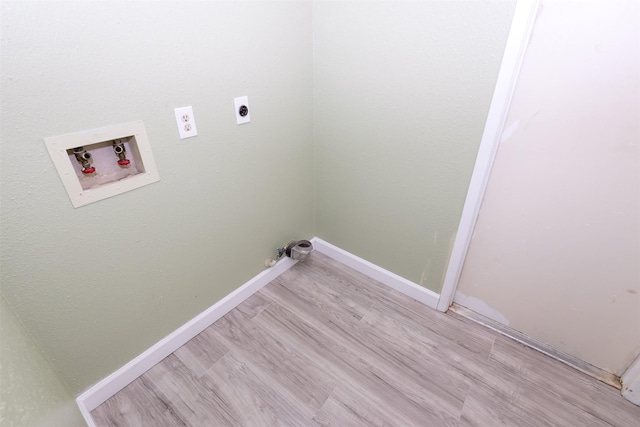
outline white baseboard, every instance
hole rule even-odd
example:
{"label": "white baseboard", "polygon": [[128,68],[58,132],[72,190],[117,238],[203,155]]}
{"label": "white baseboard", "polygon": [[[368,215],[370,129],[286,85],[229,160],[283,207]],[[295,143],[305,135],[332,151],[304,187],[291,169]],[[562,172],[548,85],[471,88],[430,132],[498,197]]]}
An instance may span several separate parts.
{"label": "white baseboard", "polygon": [[373,279],[378,281],[391,288],[402,293],[407,296],[416,300],[433,309],[437,307],[438,302],[440,295],[434,292],[400,276],[335,246],[317,237],[313,239],[314,249],[323,254],[328,256],[357,271],[364,274]]}
{"label": "white baseboard", "polygon": [[288,258],[283,258],[273,267],[265,270],[200,314],[154,345],[121,368],[87,390],[76,399],[77,404],[89,427],[96,427],[90,412],[172,353],[256,292],[297,263],[298,262]]}
{"label": "white baseboard", "polygon": [[640,406],[640,354],[621,376],[621,382],[622,386],[621,393],[624,398],[637,405]]}

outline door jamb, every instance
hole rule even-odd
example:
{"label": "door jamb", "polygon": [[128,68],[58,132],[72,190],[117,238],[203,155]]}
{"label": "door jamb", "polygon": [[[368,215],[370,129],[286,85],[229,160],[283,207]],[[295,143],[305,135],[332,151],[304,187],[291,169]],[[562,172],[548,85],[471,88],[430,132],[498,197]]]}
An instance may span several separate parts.
{"label": "door jamb", "polygon": [[621,394],[624,398],[637,405],[640,406],[640,355],[635,359],[622,375],[620,379],[622,384]]}

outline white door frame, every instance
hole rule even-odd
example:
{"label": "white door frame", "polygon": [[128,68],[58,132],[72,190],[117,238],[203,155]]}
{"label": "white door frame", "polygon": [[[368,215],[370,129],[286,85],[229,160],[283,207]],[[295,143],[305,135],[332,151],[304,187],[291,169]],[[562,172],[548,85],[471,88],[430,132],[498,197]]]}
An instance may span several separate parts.
{"label": "white door frame", "polygon": [[475,164],[454,244],[445,276],[443,286],[436,310],[446,312],[453,301],[457,286],[478,216],[502,133],[525,54],[539,7],[540,0],[518,0],[514,14],[491,104]]}

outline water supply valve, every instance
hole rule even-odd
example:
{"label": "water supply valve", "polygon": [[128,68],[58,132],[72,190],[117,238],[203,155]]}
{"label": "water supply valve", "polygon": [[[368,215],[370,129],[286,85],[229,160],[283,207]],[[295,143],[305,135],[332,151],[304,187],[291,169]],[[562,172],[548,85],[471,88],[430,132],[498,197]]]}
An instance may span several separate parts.
{"label": "water supply valve", "polygon": [[121,166],[128,166],[130,163],[130,159],[129,161],[126,157],[126,151],[123,140],[121,139],[117,139],[112,141],[113,149],[115,153],[118,157],[119,158],[118,163]]}
{"label": "water supply valve", "polygon": [[95,168],[90,165],[91,154],[84,149],[84,147],[77,147],[72,150],[79,164],[81,165],[83,174],[91,174],[95,172]]}

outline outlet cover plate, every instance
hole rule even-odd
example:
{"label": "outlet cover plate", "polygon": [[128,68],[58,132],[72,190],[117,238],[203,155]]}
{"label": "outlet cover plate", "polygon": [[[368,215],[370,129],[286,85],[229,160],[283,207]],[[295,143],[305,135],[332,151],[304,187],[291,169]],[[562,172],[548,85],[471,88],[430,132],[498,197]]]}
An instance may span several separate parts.
{"label": "outlet cover plate", "polygon": [[175,108],[174,110],[178,129],[179,133],[181,139],[197,136],[197,129],[194,116],[192,106],[187,106],[185,107]]}
{"label": "outlet cover plate", "polygon": [[251,121],[250,116],[250,112],[248,100],[248,96],[234,98],[234,102],[236,119],[238,125],[248,123]]}

